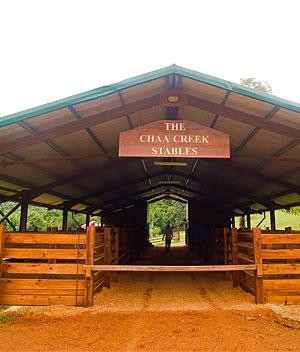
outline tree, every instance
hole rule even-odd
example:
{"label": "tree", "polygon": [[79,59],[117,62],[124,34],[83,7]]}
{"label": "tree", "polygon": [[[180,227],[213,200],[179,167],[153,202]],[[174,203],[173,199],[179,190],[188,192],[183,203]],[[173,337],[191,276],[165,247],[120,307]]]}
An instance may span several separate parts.
{"label": "tree", "polygon": [[174,200],[168,199],[164,199],[153,203],[149,204],[150,210],[149,208],[150,213],[149,226],[150,234],[160,235],[168,224],[173,228],[184,228],[185,210],[185,204]]}
{"label": "tree", "polygon": [[266,81],[259,81],[255,79],[257,78],[251,77],[247,78],[242,78],[240,79],[240,83],[244,86],[257,90],[263,92],[268,93],[272,93],[272,88],[270,84]]}

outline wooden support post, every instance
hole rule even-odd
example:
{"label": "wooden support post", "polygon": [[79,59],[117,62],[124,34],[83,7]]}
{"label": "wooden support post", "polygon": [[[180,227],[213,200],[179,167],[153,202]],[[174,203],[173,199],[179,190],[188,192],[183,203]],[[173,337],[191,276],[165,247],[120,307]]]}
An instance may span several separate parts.
{"label": "wooden support post", "polygon": [[20,218],[19,229],[20,232],[26,232],[27,228],[28,207],[29,203],[29,199],[30,199],[28,191],[22,191],[21,206]]}
{"label": "wooden support post", "polygon": [[[232,264],[235,265],[239,264],[238,253],[238,231],[236,228],[232,228],[231,231],[231,250],[232,260]],[[239,286],[239,272],[232,272],[232,281],[233,287],[235,287]]]}
{"label": "wooden support post", "polygon": [[86,230],[90,225],[89,226],[90,223],[90,215],[88,212],[86,215]]}
{"label": "wooden support post", "polygon": [[[104,230],[104,264],[109,265],[111,264],[111,240],[112,228],[109,227],[105,227]],[[104,286],[108,288],[110,288],[111,276],[111,272],[105,272],[104,275]]]}
{"label": "wooden support post", "polygon": [[232,228],[235,228],[235,219],[234,214],[231,219],[231,224]]}
{"label": "wooden support post", "polygon": [[89,265],[94,265],[94,257],[95,241],[96,227],[94,225],[87,227],[86,249],[86,264],[87,266],[85,282],[85,289],[84,302],[85,306],[89,306],[93,305],[93,293],[94,279],[94,275],[92,271],[90,269]]}
{"label": "wooden support post", "polygon": [[251,230],[251,215],[249,211],[246,215],[247,221],[247,228],[250,232]]}
{"label": "wooden support post", "polygon": [[62,229],[64,232],[68,231],[68,209],[67,204],[68,203],[64,202],[63,209],[63,214],[62,225]]}
{"label": "wooden support post", "polygon": [[271,231],[276,231],[276,223],[275,210],[274,203],[272,203],[270,209],[270,219]]}
{"label": "wooden support post", "polygon": [[[224,228],[223,231],[223,236],[224,254],[224,264],[227,265],[229,264],[229,237],[230,229],[228,228]],[[225,272],[225,280],[227,281],[231,280],[231,276],[230,272]]]}
{"label": "wooden support post", "polygon": [[253,238],[254,254],[255,264],[257,265],[257,269],[255,272],[255,301],[257,304],[264,303],[263,280],[263,272],[262,265],[263,267],[262,254],[261,233],[261,232],[260,228],[253,228],[252,232]]}
{"label": "wooden support post", "polygon": [[5,242],[5,231],[4,226],[0,225],[0,279],[2,276],[2,264],[3,254]]}
{"label": "wooden support post", "polygon": [[[120,228],[115,228],[114,230],[115,248],[114,264],[117,265],[118,265],[119,261],[119,256],[120,238]],[[112,272],[112,282],[118,282],[119,273],[118,272],[114,272],[113,274]]]}

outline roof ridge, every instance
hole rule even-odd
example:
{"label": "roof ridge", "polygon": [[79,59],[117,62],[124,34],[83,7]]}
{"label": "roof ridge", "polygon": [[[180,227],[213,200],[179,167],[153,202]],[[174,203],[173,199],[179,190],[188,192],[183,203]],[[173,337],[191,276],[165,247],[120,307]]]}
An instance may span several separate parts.
{"label": "roof ridge", "polygon": [[255,90],[230,81],[222,79],[180,66],[174,63],[174,64],[130,78],[121,81],[110,85],[106,85],[80,93],[58,100],[35,107],[24,110],[19,112],[4,116],[0,118],[0,127],[2,127],[40,115],[51,112],[84,102],[100,98],[115,93],[120,90],[126,89],[131,87],[157,79],[170,74],[176,74],[201,82],[227,90],[258,100],[290,110],[300,113],[300,104],[277,97],[273,95]]}

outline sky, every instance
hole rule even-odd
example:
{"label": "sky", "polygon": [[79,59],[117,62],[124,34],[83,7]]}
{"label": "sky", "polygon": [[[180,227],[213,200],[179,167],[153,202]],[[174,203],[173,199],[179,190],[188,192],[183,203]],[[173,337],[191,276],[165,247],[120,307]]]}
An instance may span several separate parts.
{"label": "sky", "polygon": [[85,0],[42,0],[0,0],[0,116],[2,116],[98,87],[112,83],[176,63],[175,64],[238,83],[240,78],[253,77],[262,81],[268,81],[272,87],[274,95],[300,103],[300,52],[299,45],[300,23],[300,2],[296,0],[275,1],[263,0],[242,1],[230,0],[192,1],[162,0],[158,1],[114,0],[101,1]]}

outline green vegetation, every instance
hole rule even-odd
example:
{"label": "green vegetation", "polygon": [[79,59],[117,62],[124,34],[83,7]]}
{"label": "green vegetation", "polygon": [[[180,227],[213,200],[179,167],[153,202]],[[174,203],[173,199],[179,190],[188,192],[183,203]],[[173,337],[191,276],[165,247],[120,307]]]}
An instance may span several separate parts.
{"label": "green vegetation", "polygon": [[[275,211],[276,223],[276,229],[279,230],[283,230],[287,227],[291,226],[293,230],[299,230],[300,228],[300,207],[295,207],[290,210],[291,211],[283,210],[277,210]],[[252,214],[251,217],[251,226],[254,227],[258,225],[259,223],[263,218],[263,214]],[[266,211],[266,217],[264,221],[258,226],[262,228],[262,229],[266,229],[266,227],[271,227],[270,222],[270,213]],[[239,221],[239,217],[236,217],[235,222],[236,220],[236,227],[239,227],[240,222]]]}
{"label": "green vegetation", "polygon": [[16,314],[15,312],[7,312],[9,313],[4,313],[0,314],[0,327],[6,323],[7,323],[13,318],[17,315]]}
{"label": "green vegetation", "polygon": [[241,78],[240,81],[241,85],[263,92],[268,93],[272,93],[272,88],[268,82],[266,81],[260,82],[262,81],[257,81],[256,78],[252,77],[248,78]]}
{"label": "green vegetation", "polygon": [[149,204],[149,229],[150,237],[162,236],[164,230],[168,224],[173,228],[179,229],[183,229],[184,227],[186,213],[185,212],[186,206],[182,203],[174,200],[168,199],[164,199],[153,203]]}
{"label": "green vegetation", "polygon": [[[62,225],[62,211],[54,209],[50,210],[46,209],[48,208],[29,205],[28,212],[28,224],[27,226],[29,231],[37,227],[38,231],[47,231],[47,227],[56,227],[60,229]],[[85,223],[86,218],[85,214],[75,214],[74,213],[72,217],[72,212],[69,212],[68,225],[70,229],[78,229],[80,225],[86,224]],[[8,218],[11,222],[16,228],[18,231],[20,212],[20,207]],[[0,211],[4,214],[8,213],[17,203],[11,202],[6,202],[1,204],[0,205]],[[8,231],[12,231],[14,230],[8,222],[3,222]],[[99,222],[99,217],[91,217],[91,221]]]}

